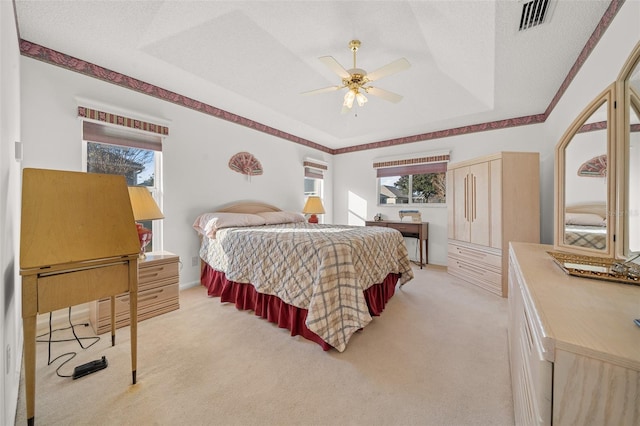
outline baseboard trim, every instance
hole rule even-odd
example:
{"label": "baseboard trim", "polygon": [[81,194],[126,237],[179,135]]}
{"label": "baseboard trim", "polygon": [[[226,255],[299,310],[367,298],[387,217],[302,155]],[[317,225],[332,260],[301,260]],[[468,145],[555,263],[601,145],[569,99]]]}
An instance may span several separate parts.
{"label": "baseboard trim", "polygon": [[191,281],[193,282],[183,283],[182,281],[179,285],[179,289],[181,290],[185,290],[189,288],[195,287],[201,285],[200,281]]}

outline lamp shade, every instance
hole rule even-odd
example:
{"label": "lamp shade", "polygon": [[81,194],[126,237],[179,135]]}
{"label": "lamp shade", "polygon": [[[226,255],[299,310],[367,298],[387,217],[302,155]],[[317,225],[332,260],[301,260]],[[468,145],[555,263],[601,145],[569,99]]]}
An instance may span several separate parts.
{"label": "lamp shade", "polygon": [[321,199],[317,196],[309,196],[303,209],[303,213],[308,214],[324,214],[325,212]]}
{"label": "lamp shade", "polygon": [[303,209],[303,214],[310,214],[308,221],[310,223],[318,223],[318,218],[315,214],[324,214],[325,212],[322,202],[321,198],[317,196],[308,196],[307,200]]}
{"label": "lamp shade", "polygon": [[150,220],[163,219],[165,215],[163,215],[148,189],[145,187],[139,186],[141,187],[128,187],[130,200],[135,221],[145,221]]}

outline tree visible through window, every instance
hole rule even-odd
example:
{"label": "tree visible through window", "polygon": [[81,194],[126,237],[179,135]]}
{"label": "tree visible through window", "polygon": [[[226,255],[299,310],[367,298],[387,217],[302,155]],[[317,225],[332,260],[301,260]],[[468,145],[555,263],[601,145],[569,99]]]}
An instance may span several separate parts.
{"label": "tree visible through window", "polygon": [[121,175],[125,176],[128,185],[132,186],[136,185],[153,187],[155,175],[155,151],[132,147],[97,143],[91,142],[87,142],[87,172]]}
{"label": "tree visible through window", "polygon": [[[129,146],[92,142],[86,141],[86,171],[90,173],[98,173],[118,175],[124,175],[128,186],[144,186],[149,188],[157,202],[157,185],[156,176],[158,151]],[[154,251],[154,242],[161,247],[158,232],[159,228],[155,226],[153,221],[139,221],[142,226],[149,229],[153,229],[154,237],[147,247],[148,251]]]}
{"label": "tree visible through window", "polygon": [[441,172],[439,173],[434,173],[394,176],[383,177],[378,179],[379,185],[379,205],[398,204],[437,204],[446,202],[446,173]]}

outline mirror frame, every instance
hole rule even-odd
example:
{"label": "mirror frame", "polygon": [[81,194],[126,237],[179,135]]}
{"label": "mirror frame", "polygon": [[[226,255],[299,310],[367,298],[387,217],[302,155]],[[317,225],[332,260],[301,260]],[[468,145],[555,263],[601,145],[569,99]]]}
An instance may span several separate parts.
{"label": "mirror frame", "polygon": [[[570,253],[616,259],[624,259],[633,254],[629,250],[629,238],[627,234],[629,219],[627,212],[629,208],[627,195],[629,188],[627,184],[629,175],[630,117],[631,102],[630,97],[629,79],[633,71],[640,66],[640,40],[632,51],[621,70],[616,81],[610,85],[585,108],[566,131],[556,146],[554,178],[555,186],[554,233],[554,249]],[[607,246],[605,250],[589,249],[565,244],[565,165],[564,150],[571,141],[585,121],[606,102],[608,101],[607,124]]]}
{"label": "mirror frame", "polygon": [[[555,202],[556,206],[554,218],[555,227],[554,249],[565,252],[569,252],[577,254],[612,258],[614,254],[614,235],[612,231],[615,227],[615,215],[611,214],[615,205],[615,186],[616,176],[615,172],[616,166],[615,134],[616,128],[610,124],[614,121],[615,111],[615,82],[601,93],[585,108],[566,131],[555,149]],[[601,250],[572,245],[565,243],[565,207],[566,171],[565,150],[588,119],[606,103],[607,109],[606,147],[607,161],[607,197],[606,201],[607,213],[607,225],[606,248]]]}
{"label": "mirror frame", "polygon": [[635,46],[621,70],[616,81],[616,96],[620,101],[622,108],[618,108],[616,117],[617,125],[617,132],[620,136],[619,141],[617,145],[618,155],[622,163],[619,169],[617,178],[619,182],[616,193],[617,205],[617,212],[623,212],[623,219],[618,221],[618,226],[615,233],[621,237],[616,239],[616,253],[618,258],[628,258],[634,254],[629,251],[629,238],[627,232],[629,220],[629,215],[625,213],[629,212],[628,197],[629,185],[627,184],[629,180],[629,171],[630,167],[628,163],[631,137],[630,136],[630,124],[631,92],[629,80],[632,74],[640,64],[640,40]]}

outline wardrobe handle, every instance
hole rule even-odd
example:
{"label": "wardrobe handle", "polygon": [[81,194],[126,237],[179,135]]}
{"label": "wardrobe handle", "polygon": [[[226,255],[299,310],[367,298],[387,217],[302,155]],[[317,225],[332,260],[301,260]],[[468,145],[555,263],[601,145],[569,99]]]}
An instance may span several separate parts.
{"label": "wardrobe handle", "polygon": [[473,193],[472,210],[473,208],[472,217],[472,221],[476,221],[475,220],[477,217],[476,212],[477,214],[476,203],[476,187],[477,185],[475,176],[473,176]]}
{"label": "wardrobe handle", "polygon": [[464,179],[464,218],[468,220],[468,194],[469,196],[468,189],[468,175],[466,175]]}

